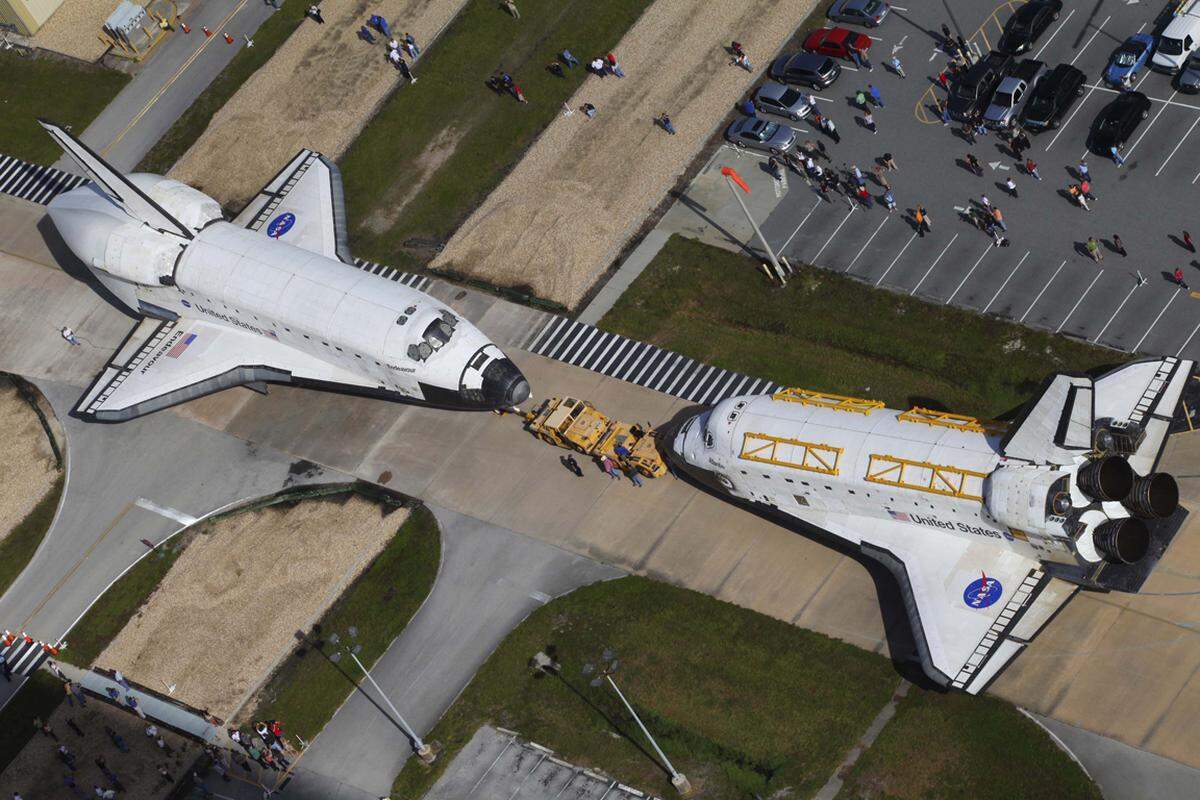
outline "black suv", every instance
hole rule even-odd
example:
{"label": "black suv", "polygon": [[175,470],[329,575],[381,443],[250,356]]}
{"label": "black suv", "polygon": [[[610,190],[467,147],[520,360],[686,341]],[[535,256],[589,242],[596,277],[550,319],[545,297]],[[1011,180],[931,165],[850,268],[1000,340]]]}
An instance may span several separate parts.
{"label": "black suv", "polygon": [[840,76],[842,69],[835,59],[828,56],[812,53],[801,52],[793,55],[782,54],[773,63],[770,70],[770,76],[776,80],[791,84],[806,85],[818,90],[827,88]]}
{"label": "black suv", "polygon": [[1012,74],[1015,67],[1014,58],[1008,54],[992,51],[955,81],[951,89],[948,103],[951,116],[960,121],[967,121],[978,117],[988,105],[992,94],[1002,79]]}
{"label": "black suv", "polygon": [[1061,118],[1079,96],[1083,95],[1083,86],[1086,81],[1086,76],[1082,71],[1068,64],[1060,64],[1041,78],[1032,94],[1020,112],[1019,121],[1021,125],[1032,130],[1041,130],[1057,127]]}

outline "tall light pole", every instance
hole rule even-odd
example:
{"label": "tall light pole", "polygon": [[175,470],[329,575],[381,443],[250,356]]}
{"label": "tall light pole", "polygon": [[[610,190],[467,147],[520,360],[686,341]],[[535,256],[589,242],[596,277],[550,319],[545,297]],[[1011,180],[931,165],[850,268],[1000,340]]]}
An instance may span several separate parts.
{"label": "tall light pole", "polygon": [[781,267],[778,259],[753,218],[738,190],[739,186],[744,193],[749,194],[750,190],[748,186],[735,170],[727,166],[721,168],[721,173],[725,178],[730,189],[767,254],[774,269],[775,275],[782,286],[787,285],[784,271]]}
{"label": "tall light pole", "polygon": [[376,690],[395,716],[401,727],[410,739],[416,755],[426,764],[432,763],[436,758],[436,754],[433,748],[419,737],[396,708],[352,650],[348,649],[346,651],[362,671],[366,678]]}

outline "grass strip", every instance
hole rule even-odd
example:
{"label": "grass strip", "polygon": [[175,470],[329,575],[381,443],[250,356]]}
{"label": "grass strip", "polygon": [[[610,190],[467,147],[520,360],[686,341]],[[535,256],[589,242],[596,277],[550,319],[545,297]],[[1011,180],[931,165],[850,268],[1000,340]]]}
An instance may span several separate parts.
{"label": "grass strip", "polygon": [[976,697],[959,693],[939,694],[913,688],[897,706],[897,714],[851,771],[838,798],[895,798],[899,800],[938,800],[974,796],[984,786],[990,796],[1034,800],[1100,800],[1100,789],[1061,751],[1039,727],[1008,704],[991,697]]}
{"label": "grass strip", "polygon": [[62,154],[58,144],[37,124],[37,118],[43,117],[71,128],[76,135],[80,134],[127,83],[130,76],[107,68],[44,54],[23,58],[12,51],[0,51],[0,110],[0,153],[44,165],[52,165]]}
{"label": "grass strip", "polygon": [[0,712],[0,773],[2,773],[33,737],[40,734],[33,726],[32,721],[36,717],[46,720],[54,711],[64,698],[63,684],[45,670],[38,670],[25,683],[21,689]]}
{"label": "grass strip", "polygon": [[52,523],[63,491],[64,479],[61,473],[43,497],[12,530],[0,543],[0,595],[4,594],[30,561],[44,538]]}
{"label": "grass strip", "polygon": [[304,21],[304,13],[311,0],[285,0],[280,10],[272,14],[253,35],[254,48],[243,47],[183,114],[176,121],[143,158],[134,171],[165,175],[203,133],[217,113],[251,76],[267,63],[277,50]]}
{"label": "grass strip", "polygon": [[[649,4],[649,0],[522,0],[520,20],[511,19],[495,2],[470,2],[415,65],[418,82],[394,92],[340,161],[346,193],[353,251],[360,256],[408,268],[429,258],[513,168],[587,76],[582,65],[565,71],[564,79],[551,74],[545,67],[566,47],[582,62],[612,50]],[[496,94],[485,85],[488,78],[498,68],[510,73],[529,102],[521,105],[509,94]]]}
{"label": "grass strip", "polygon": [[769,379],[782,385],[878,399],[897,409],[918,405],[991,419],[1008,415],[1029,399],[1046,376],[1056,371],[1088,371],[1126,361],[1125,355],[995,318],[874,288],[838,274],[804,265],[784,290],[768,284],[754,261],[740,254],[675,235],[601,321],[600,328],[658,345],[710,364]]}
{"label": "grass strip", "polygon": [[[585,586],[538,609],[503,641],[426,739],[440,742],[446,750],[431,769],[410,758],[394,783],[393,797],[421,798],[480,725],[490,723],[513,729],[580,765],[596,766],[627,784],[663,797],[675,796],[666,773],[645,754],[651,750],[609,687],[589,685],[594,673],[583,674],[584,663],[598,664],[605,648],[613,648],[621,666],[614,677],[675,766],[712,798],[807,796],[818,790],[889,698],[898,680],[887,658],[702,594],[638,576]],[[529,658],[552,643],[562,667],[561,677],[534,677],[528,667]]]}
{"label": "grass strip", "polygon": [[[360,671],[350,658],[342,655],[336,663],[329,658],[341,646],[362,645],[357,657],[369,669],[403,630],[423,602],[434,582],[440,563],[440,536],[434,515],[425,506],[416,506],[388,544],[322,617],[304,642],[288,656],[260,691],[254,708],[247,715],[250,720],[283,719],[289,732],[311,742],[363,678]],[[337,646],[327,643],[331,633],[340,637]],[[350,635],[349,628],[357,628],[356,635]]]}

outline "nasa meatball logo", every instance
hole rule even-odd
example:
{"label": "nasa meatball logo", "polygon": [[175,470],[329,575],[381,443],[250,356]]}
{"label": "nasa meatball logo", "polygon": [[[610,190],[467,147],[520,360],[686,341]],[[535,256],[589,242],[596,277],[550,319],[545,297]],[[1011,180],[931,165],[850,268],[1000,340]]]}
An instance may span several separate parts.
{"label": "nasa meatball logo", "polygon": [[272,219],[268,225],[267,230],[267,234],[272,238],[280,238],[290,230],[296,221],[294,213],[286,212]]}
{"label": "nasa meatball logo", "polygon": [[1004,589],[998,579],[986,576],[982,573],[982,577],[971,582],[965,589],[963,595],[964,603],[971,609],[981,609],[989,607],[999,600]]}

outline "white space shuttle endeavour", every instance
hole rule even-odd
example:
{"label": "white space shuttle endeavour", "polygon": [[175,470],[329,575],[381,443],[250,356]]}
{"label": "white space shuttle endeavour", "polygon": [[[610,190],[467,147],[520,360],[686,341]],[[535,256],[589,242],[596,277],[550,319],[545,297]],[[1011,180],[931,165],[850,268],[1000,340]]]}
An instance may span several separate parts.
{"label": "white space shuttle endeavour", "polygon": [[718,492],[821,529],[883,564],[897,580],[923,671],[938,684],[977,693],[987,686],[1079,589],[1138,592],[1185,518],[1174,478],[1155,471],[1180,398],[1196,362],[1163,357],[1127,364],[1098,378],[1057,373],[1006,431],[969,417],[916,408],[900,413],[875,402],[798,390],[728,399],[686,420],[674,434],[670,457],[681,469]]}
{"label": "white space shuttle endeavour", "polygon": [[266,383],[287,383],[456,409],[487,410],[518,405],[530,395],[528,382],[509,358],[469,322],[427,294],[355,268],[347,250],[341,179],[335,165],[310,150],[299,153],[232,222],[226,222],[216,201],[193,188],[161,176],[142,174],[121,175],[62,127],[41,120],[43,127],[94,181],[54,198],[48,212],[65,243],[116,298],[142,318],[73,411],[82,418],[108,422],[123,421],[233,386],[246,385],[264,392]]}

